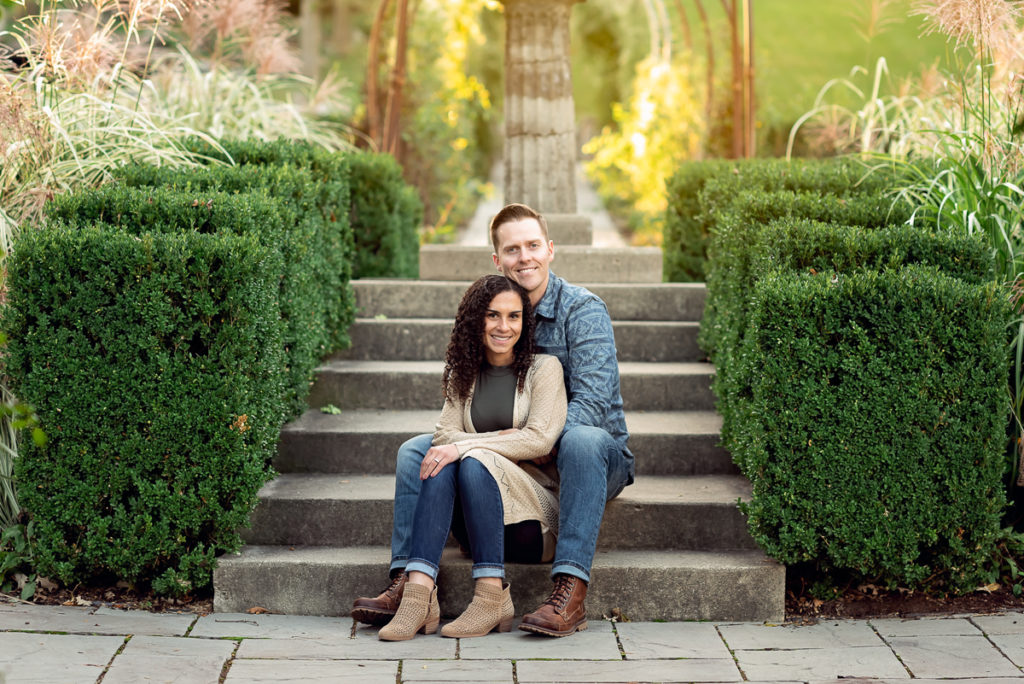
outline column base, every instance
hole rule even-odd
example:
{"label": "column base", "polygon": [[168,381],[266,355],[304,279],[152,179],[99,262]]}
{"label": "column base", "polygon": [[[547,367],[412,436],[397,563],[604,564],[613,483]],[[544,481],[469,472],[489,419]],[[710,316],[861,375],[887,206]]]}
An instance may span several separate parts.
{"label": "column base", "polygon": [[549,238],[554,241],[556,246],[561,245],[593,245],[593,231],[591,219],[585,215],[575,214],[545,213],[544,217],[548,226]]}

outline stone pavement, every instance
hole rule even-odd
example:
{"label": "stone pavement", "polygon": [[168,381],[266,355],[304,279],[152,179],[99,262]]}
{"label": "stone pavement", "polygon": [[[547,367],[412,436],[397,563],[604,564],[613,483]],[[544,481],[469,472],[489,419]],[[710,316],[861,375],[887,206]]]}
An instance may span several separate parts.
{"label": "stone pavement", "polygon": [[998,684],[1024,681],[1024,612],[934,617],[917,619],[836,620],[805,626],[740,623],[638,623],[591,620],[589,630],[565,639],[549,639],[517,631],[461,641],[423,634],[406,643],[379,642],[374,629],[354,625],[351,619],[249,614],[159,614],[111,609],[41,606],[0,602],[0,682],[15,683],[114,682],[387,682],[729,682],[946,681]]}

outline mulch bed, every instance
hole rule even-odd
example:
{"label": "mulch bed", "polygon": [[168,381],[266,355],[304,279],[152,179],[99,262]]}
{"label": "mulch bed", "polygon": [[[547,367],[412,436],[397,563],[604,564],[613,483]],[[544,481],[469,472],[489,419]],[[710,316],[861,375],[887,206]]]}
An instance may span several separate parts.
{"label": "mulch bed", "polygon": [[[213,613],[213,603],[212,590],[189,597],[177,599],[153,595],[152,593],[142,592],[123,586],[79,586],[72,588],[59,588],[51,590],[40,588],[29,603],[40,605],[56,605],[90,607],[103,607],[127,610],[144,610],[152,612],[189,613],[204,615]],[[0,602],[5,600],[22,603],[17,598],[17,594],[9,595],[0,594]]]}
{"label": "mulch bed", "polygon": [[822,620],[841,618],[861,619],[889,617],[913,618],[913,617],[975,613],[990,613],[1011,610],[1024,611],[1024,596],[1015,596],[1007,587],[1001,586],[964,595],[944,597],[906,590],[889,591],[870,584],[850,585],[836,590],[835,596],[824,600],[813,596],[809,590],[810,581],[798,572],[789,571],[787,575],[786,604],[786,621],[792,623],[809,624]]}

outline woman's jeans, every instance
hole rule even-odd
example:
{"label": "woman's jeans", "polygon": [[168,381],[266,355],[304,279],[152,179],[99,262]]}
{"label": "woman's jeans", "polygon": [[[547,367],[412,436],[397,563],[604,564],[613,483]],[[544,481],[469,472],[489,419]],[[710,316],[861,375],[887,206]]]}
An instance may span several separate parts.
{"label": "woman's jeans", "polygon": [[489,471],[477,459],[467,458],[447,465],[436,476],[420,482],[412,526],[410,556],[404,570],[422,572],[436,580],[441,555],[449,534],[456,500],[461,502],[470,547],[473,559],[472,578],[491,577],[504,578],[504,539],[503,508],[499,489]]}
{"label": "woman's jeans", "polygon": [[[603,429],[578,425],[566,432],[559,442],[556,462],[560,476],[559,508],[560,512],[559,534],[551,574],[570,574],[588,582],[605,503],[619,494],[628,483],[630,463],[614,439]],[[392,573],[407,566],[412,551],[414,520],[418,519],[418,500],[421,489],[419,475],[422,459],[431,446],[432,435],[426,434],[408,440],[399,448],[396,467],[396,483],[392,543]],[[464,459],[462,465],[476,459]]]}

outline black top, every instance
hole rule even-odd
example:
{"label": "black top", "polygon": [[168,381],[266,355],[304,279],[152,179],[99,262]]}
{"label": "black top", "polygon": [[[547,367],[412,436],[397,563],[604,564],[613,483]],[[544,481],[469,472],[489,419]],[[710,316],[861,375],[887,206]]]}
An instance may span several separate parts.
{"label": "black top", "polygon": [[481,433],[501,430],[513,427],[513,416],[517,379],[511,366],[496,367],[486,364],[478,375],[471,406],[471,419],[476,431]]}

